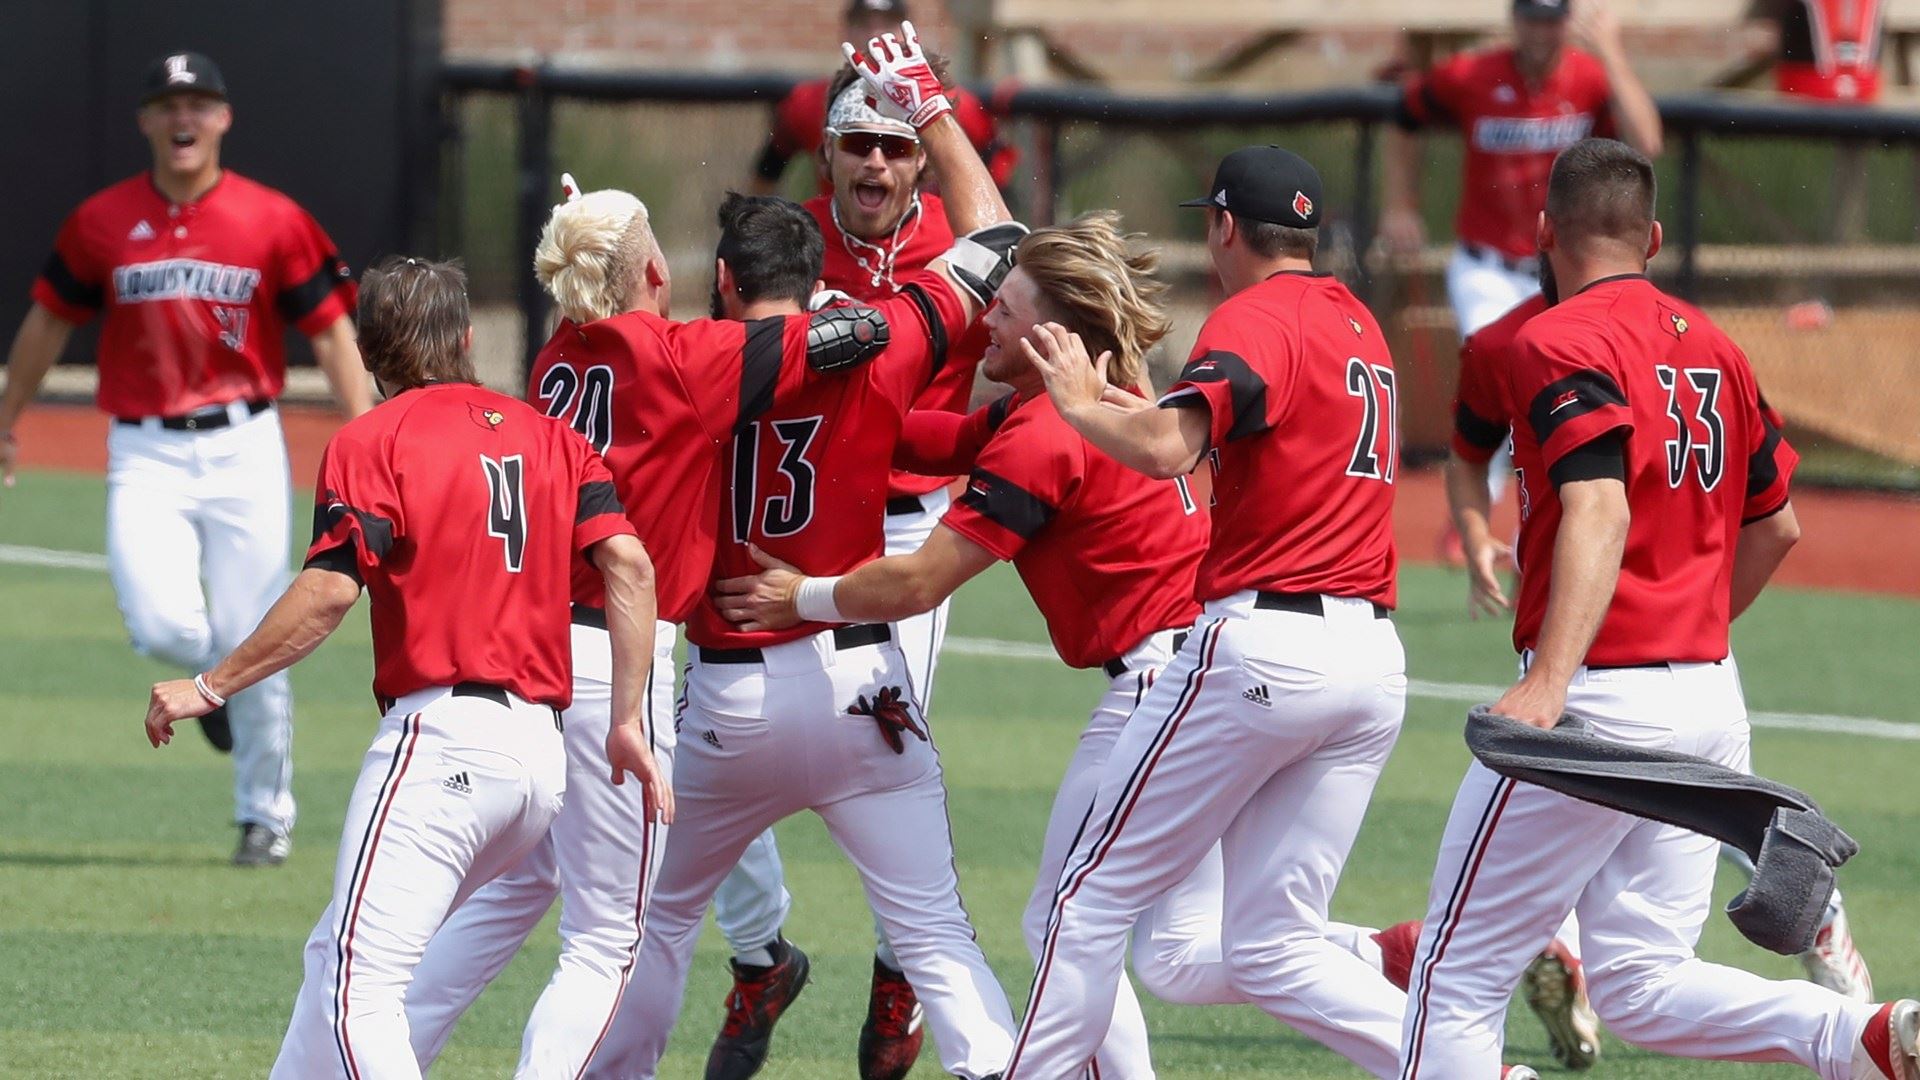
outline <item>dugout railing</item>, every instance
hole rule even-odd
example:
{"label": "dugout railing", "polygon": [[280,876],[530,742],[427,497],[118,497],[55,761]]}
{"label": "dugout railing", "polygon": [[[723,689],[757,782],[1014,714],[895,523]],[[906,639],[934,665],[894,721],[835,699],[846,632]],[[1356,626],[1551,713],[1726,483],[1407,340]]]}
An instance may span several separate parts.
{"label": "dugout railing", "polygon": [[[1782,282],[1806,280],[1808,294],[1866,295],[1875,305],[1871,319],[1826,341],[1790,337],[1766,315],[1752,332],[1779,336],[1784,365],[1810,352],[1860,359],[1854,337],[1912,341],[1920,325],[1920,111],[1801,104],[1754,96],[1698,93],[1659,98],[1668,149],[1661,162],[1667,251],[1655,271],[1684,296],[1739,304],[1740,312],[1771,312]],[[1442,446],[1453,351],[1432,281],[1443,251],[1391,259],[1373,250],[1382,132],[1392,124],[1396,92],[1385,84],[1267,95],[1210,92],[1173,96],[1130,95],[1085,85],[1001,85],[974,88],[1015,134],[1023,156],[1010,196],[1022,218],[1038,225],[1117,197],[1116,191],[1141,152],[1133,137],[1171,148],[1183,188],[1202,186],[1222,147],[1275,130],[1318,131],[1317,154],[1336,205],[1328,244],[1330,264],[1381,309],[1382,322],[1426,370],[1424,399],[1408,402],[1406,446],[1430,450]],[[445,132],[456,149],[463,142],[462,106],[477,96],[511,104],[513,302],[520,312],[520,356],[530,362],[547,324],[547,304],[527,258],[556,197],[555,112],[574,103],[772,107],[797,80],[780,74],[709,74],[450,61],[443,70]],[[1869,486],[1920,484],[1920,433],[1910,419],[1920,408],[1920,370],[1902,352],[1853,373],[1850,390],[1835,395],[1820,371],[1800,371],[1791,396],[1815,428],[1889,466],[1854,470]],[[1821,174],[1865,167],[1863,153],[1876,154],[1877,189],[1875,236],[1813,242],[1811,220],[1826,217],[1835,179],[1822,175],[1799,181],[1807,189],[1800,199],[1776,162],[1801,162],[1818,152],[1834,154]],[[1204,276],[1204,258],[1190,233],[1166,246],[1169,272]],[[725,137],[756,147],[766,128],[733,110]],[[1747,183],[1788,187],[1744,210],[1727,188]],[[1730,148],[1742,144],[1772,149],[1757,159]],[[1447,181],[1444,154],[1434,169],[1437,186]]]}

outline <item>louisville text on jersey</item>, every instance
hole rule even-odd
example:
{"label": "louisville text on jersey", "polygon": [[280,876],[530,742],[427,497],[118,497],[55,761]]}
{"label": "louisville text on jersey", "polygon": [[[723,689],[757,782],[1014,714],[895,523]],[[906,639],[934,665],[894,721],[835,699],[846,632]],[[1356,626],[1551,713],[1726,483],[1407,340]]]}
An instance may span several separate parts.
{"label": "louisville text on jersey", "polygon": [[1587,137],[1593,128],[1594,118],[1588,114],[1570,114],[1556,117],[1482,117],[1474,122],[1472,136],[1474,147],[1492,153],[1525,153],[1558,152]]}
{"label": "louisville text on jersey", "polygon": [[115,292],[119,303],[134,303],[188,299],[238,305],[250,304],[262,276],[259,269],[181,258],[119,266],[113,271]]}

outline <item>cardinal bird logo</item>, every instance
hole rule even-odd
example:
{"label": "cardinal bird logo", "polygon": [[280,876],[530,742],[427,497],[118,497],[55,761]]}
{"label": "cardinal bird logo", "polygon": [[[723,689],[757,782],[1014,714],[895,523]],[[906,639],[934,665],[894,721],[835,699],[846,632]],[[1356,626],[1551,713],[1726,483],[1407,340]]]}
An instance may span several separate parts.
{"label": "cardinal bird logo", "polygon": [[1349,317],[1348,321],[1350,327],[1357,336],[1364,336],[1364,329],[1357,319]]}
{"label": "cardinal bird logo", "polygon": [[489,431],[496,430],[505,420],[504,412],[494,409],[485,408],[475,405],[469,405],[469,416],[477,426]]}
{"label": "cardinal bird logo", "polygon": [[1291,207],[1298,217],[1305,219],[1312,215],[1314,208],[1314,202],[1301,191],[1296,191]]}
{"label": "cardinal bird logo", "polygon": [[1689,326],[1687,320],[1676,313],[1669,313],[1669,317],[1674,328],[1677,333],[1682,334],[1688,332]]}

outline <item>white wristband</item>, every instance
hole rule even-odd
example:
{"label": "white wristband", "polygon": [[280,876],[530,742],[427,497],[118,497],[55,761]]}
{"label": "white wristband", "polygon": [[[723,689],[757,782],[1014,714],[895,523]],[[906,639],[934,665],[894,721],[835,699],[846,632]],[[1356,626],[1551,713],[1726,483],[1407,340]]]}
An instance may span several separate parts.
{"label": "white wristband", "polygon": [[192,681],[195,688],[205,699],[217,708],[224,707],[227,703],[225,698],[215,693],[210,687],[203,672],[195,675]]}
{"label": "white wristband", "polygon": [[794,611],[803,621],[843,623],[850,621],[838,610],[834,600],[834,590],[841,577],[810,577],[802,579],[794,594]]}

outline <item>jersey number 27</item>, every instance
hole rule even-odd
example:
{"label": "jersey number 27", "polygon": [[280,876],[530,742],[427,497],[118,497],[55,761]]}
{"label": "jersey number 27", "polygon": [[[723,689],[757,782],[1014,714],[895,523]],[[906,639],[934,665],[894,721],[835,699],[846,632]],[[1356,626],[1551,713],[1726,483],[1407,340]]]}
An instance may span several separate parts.
{"label": "jersey number 27", "polygon": [[1397,405],[1395,371],[1386,365],[1369,365],[1359,357],[1348,359],[1345,388],[1349,395],[1360,398],[1363,404],[1362,420],[1348,468],[1347,475],[1393,483],[1397,458]]}

